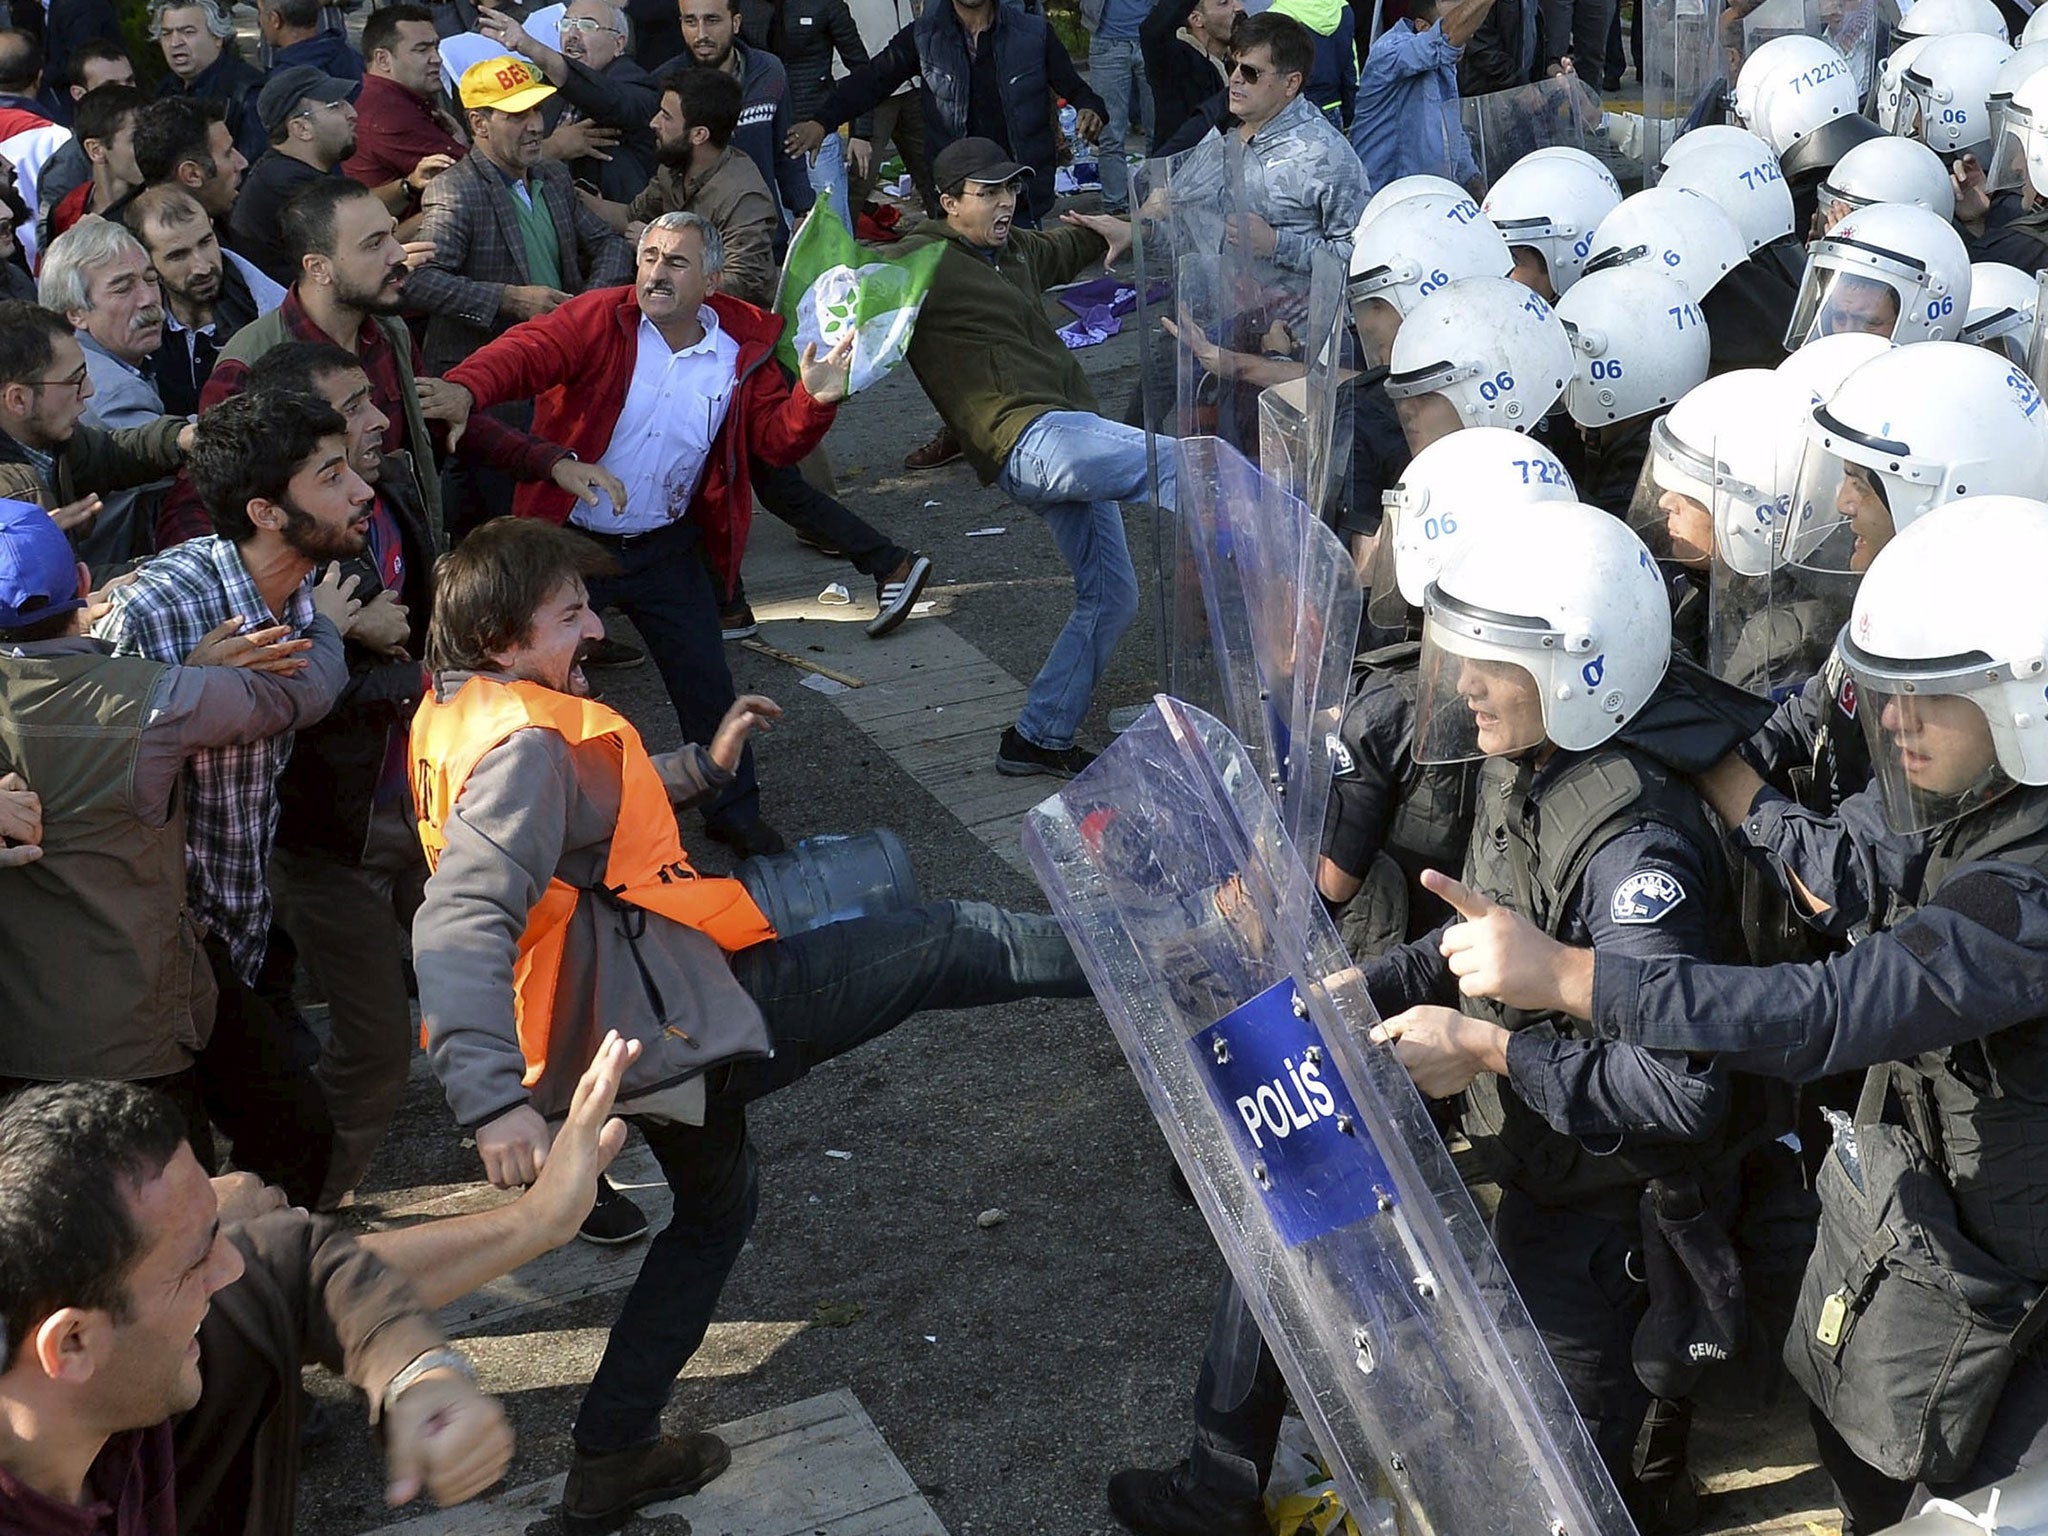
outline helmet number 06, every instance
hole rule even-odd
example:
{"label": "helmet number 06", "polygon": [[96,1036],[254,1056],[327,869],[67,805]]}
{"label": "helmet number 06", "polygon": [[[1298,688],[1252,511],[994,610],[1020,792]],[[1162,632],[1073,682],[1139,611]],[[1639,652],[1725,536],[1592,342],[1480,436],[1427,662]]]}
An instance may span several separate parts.
{"label": "helmet number 06", "polygon": [[1510,373],[1503,371],[1490,380],[1482,380],[1476,388],[1483,402],[1493,403],[1503,396],[1513,392],[1515,383]]}

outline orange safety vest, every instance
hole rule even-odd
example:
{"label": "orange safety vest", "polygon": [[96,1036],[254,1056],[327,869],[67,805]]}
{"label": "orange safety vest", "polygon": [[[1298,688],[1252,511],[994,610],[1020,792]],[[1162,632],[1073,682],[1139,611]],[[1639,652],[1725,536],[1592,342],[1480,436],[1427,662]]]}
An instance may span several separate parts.
{"label": "orange safety vest", "polygon": [[[415,714],[410,736],[417,829],[431,872],[447,843],[444,827],[469,776],[485,756],[517,731],[531,727],[555,731],[573,746],[610,737],[622,753],[622,801],[603,882],[608,897],[700,930],[730,953],[775,938],[775,930],[739,880],[701,876],[691,865],[681,843],[668,792],[633,725],[603,704],[525,681],[506,683],[472,676],[446,704],[430,693]],[[545,1067],[567,927],[583,892],[555,877],[531,911],[519,944],[514,976],[516,1032],[526,1064],[524,1083],[531,1088]]]}

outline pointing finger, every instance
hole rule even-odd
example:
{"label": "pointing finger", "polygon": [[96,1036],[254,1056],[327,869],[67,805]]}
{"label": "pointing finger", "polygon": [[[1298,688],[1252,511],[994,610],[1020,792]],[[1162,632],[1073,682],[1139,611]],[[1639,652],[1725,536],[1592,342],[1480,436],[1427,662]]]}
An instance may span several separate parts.
{"label": "pointing finger", "polygon": [[1423,886],[1452,907],[1462,918],[1473,919],[1484,917],[1496,910],[1494,903],[1454,877],[1437,870],[1425,870],[1421,877]]}

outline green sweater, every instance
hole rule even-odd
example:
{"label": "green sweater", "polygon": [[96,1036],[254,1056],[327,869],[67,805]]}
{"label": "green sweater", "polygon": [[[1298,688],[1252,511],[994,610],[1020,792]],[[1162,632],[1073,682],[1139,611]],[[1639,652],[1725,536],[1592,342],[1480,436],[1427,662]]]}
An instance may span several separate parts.
{"label": "green sweater", "polygon": [[965,243],[936,220],[904,239],[906,250],[940,239],[949,245],[918,315],[907,355],[913,371],[984,484],[993,482],[1025,430],[1039,417],[1053,411],[1097,412],[1098,408],[1084,372],[1045,314],[1044,290],[1070,281],[1105,254],[1106,242],[1091,230],[1064,226],[1049,232],[1013,230],[1004,246],[992,254]]}

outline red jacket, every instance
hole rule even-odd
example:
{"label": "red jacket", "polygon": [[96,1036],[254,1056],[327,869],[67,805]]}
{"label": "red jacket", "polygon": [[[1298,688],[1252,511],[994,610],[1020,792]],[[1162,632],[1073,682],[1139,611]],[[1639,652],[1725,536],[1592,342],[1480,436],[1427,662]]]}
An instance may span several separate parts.
{"label": "red jacket", "polygon": [[[597,462],[608,448],[634,371],[641,315],[636,289],[630,285],[587,292],[539,318],[518,324],[449,370],[447,377],[473,394],[477,410],[532,396],[535,406],[534,435],[565,446],[586,462]],[[813,450],[829,430],[837,412],[785,378],[772,353],[784,325],[780,317],[721,293],[708,300],[724,329],[738,345],[736,394],[711,448],[688,514],[701,530],[710,564],[729,590],[738,572],[752,514],[751,458],[777,466],[794,464]],[[571,494],[549,483],[520,485],[514,496],[513,513],[564,524],[572,508]]]}

